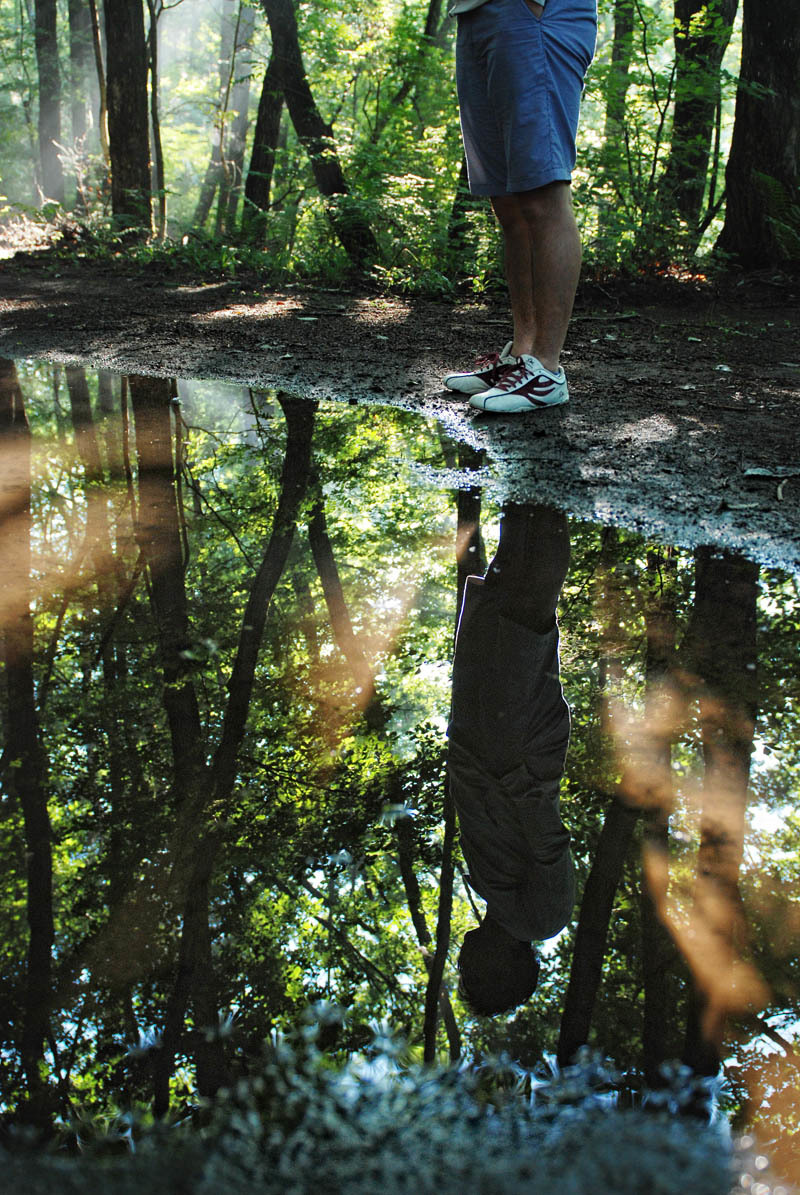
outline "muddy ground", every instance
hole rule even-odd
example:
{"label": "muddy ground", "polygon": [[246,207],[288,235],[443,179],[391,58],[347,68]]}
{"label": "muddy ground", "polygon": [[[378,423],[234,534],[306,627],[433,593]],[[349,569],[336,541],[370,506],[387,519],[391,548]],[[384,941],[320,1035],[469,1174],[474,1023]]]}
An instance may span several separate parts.
{"label": "muddy ground", "polygon": [[477,353],[500,348],[510,332],[503,297],[477,302],[436,301],[340,291],[304,290],[265,291],[258,279],[193,279],[53,263],[44,257],[0,261],[0,356],[80,361],[122,372],[221,379],[341,402],[394,405],[440,421],[451,436],[487,451],[487,470],[500,496],[553,501],[578,516],[617,522],[685,547],[708,541],[743,550],[758,560],[800,570],[800,289],[786,279],[741,277],[716,286],[697,282],[586,284],[580,290],[564,362],[572,391],[570,404],[554,410],[504,417],[482,415],[440,388],[444,372],[469,366]]}

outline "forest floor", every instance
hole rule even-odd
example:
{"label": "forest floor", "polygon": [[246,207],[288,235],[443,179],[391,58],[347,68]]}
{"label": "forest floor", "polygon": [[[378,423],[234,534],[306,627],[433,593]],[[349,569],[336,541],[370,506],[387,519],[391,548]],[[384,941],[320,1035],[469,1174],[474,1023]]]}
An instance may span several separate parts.
{"label": "forest floor", "polygon": [[[467,301],[421,299],[346,290],[301,289],[267,290],[257,276],[213,279],[52,260],[44,253],[0,260],[0,356],[82,362],[120,372],[217,379],[341,402],[397,406],[438,421],[452,438],[487,450],[487,466],[476,475],[503,498],[548,500],[581,517],[619,523],[685,547],[708,542],[738,549],[762,562],[800,570],[800,285],[770,276],[741,276],[718,285],[692,279],[581,285],[565,358],[572,400],[559,409],[505,417],[482,415],[440,387],[445,372],[470,367],[477,353],[498,350],[510,335],[503,296]],[[448,485],[464,479],[441,473]]]}

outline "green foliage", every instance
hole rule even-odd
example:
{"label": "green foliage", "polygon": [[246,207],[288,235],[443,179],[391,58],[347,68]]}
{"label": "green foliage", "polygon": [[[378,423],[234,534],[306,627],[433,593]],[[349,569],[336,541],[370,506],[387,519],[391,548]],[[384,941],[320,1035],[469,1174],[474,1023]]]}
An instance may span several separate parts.
{"label": "green foliage", "polygon": [[[428,6],[425,0],[358,2],[343,9],[333,2],[297,6],[301,48],[317,107],[333,129],[332,141],[348,182],[349,194],[323,199],[317,191],[307,154],[284,110],[262,243],[244,247],[235,226],[218,236],[193,223],[221,113],[218,15],[200,5],[168,5],[160,19],[161,116],[168,209],[167,243],[150,246],[119,238],[109,222],[95,119],[85,144],[73,147],[65,131],[63,155],[67,177],[74,179],[70,234],[60,239],[63,252],[162,270],[174,268],[214,274],[256,269],[269,285],[302,280],[334,285],[347,275],[350,266],[330,218],[367,220],[377,240],[380,255],[370,266],[375,284],[413,294],[449,295],[457,286],[479,293],[499,283],[502,273],[494,224],[486,202],[470,202],[459,216],[456,190],[461,154],[453,62],[455,20],[444,17],[433,40],[421,37]],[[636,0],[631,34],[622,57],[614,56],[614,2],[601,0],[599,50],[586,82],[574,185],[589,270],[595,273],[664,268],[693,259],[698,234],[666,211],[659,188],[669,155],[676,84],[673,12],[668,0]],[[0,0],[0,67],[8,119],[0,121],[0,166],[10,207],[17,212],[34,201],[36,74],[30,25],[18,26],[14,0]],[[719,151],[708,166],[705,246],[719,227],[718,186],[730,138],[739,36],[736,32],[722,67]],[[253,41],[233,75],[250,74],[251,131],[245,158],[246,170],[260,84],[270,55],[268,28],[259,8]],[[687,33],[708,39],[723,34],[719,16],[704,7]],[[683,92],[705,93],[719,81],[700,69],[682,79]],[[776,234],[791,250],[794,216],[775,213]]]}

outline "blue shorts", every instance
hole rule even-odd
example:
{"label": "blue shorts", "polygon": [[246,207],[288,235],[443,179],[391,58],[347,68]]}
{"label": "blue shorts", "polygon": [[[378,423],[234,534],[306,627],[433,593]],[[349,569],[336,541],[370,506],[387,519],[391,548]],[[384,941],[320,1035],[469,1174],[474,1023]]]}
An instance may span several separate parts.
{"label": "blue shorts", "polygon": [[461,124],[471,194],[493,196],[534,189],[558,180],[569,181],[575,164],[575,141],[584,77],[594,53],[597,25],[596,0],[548,0],[542,16],[536,17],[524,0],[491,0],[458,17],[457,54],[457,79]]}

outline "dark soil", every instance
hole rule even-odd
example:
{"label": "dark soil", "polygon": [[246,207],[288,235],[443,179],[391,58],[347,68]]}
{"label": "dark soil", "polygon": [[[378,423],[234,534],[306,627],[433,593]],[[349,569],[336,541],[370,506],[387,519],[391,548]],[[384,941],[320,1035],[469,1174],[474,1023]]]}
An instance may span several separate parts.
{"label": "dark soil", "polygon": [[469,366],[477,353],[498,349],[510,335],[503,296],[479,302],[440,301],[331,290],[264,291],[257,277],[211,280],[104,269],[86,263],[55,266],[46,255],[0,261],[0,353],[7,357],[82,361],[120,372],[223,379],[261,388],[280,388],[310,398],[398,406],[440,421],[452,437],[488,451],[487,471],[500,496],[554,501],[578,516],[621,523],[683,546],[709,542],[743,550],[760,561],[800,569],[800,288],[781,278],[743,276],[716,286],[694,280],[583,286],[580,292],[564,361],[571,389],[571,403],[555,410],[505,417],[481,415],[440,388],[444,372]]}

